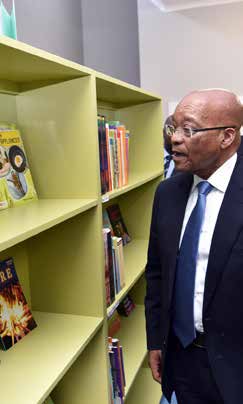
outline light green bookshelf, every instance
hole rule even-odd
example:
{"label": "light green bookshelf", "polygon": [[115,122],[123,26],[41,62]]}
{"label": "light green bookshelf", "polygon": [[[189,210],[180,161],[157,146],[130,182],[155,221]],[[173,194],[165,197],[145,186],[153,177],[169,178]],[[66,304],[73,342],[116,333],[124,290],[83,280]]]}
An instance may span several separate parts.
{"label": "light green bookshelf", "polygon": [[[0,212],[0,260],[12,256],[26,297],[33,311],[38,327],[7,352],[0,351],[1,401],[5,404],[42,404],[50,394],[55,404],[110,404],[107,344],[107,320],[110,312],[129,291],[138,307],[129,317],[123,319],[119,337],[124,348],[124,357],[127,382],[125,402],[140,402],[141,387],[151,389],[153,381],[143,363],[146,353],[145,325],[143,304],[144,292],[144,277],[152,202],[155,189],[162,177],[162,135],[161,99],[136,87],[6,37],[0,37],[0,120],[16,122],[22,134],[39,199],[18,207]],[[97,112],[105,114],[111,119],[120,119],[131,131],[130,150],[130,175],[128,185],[102,196],[100,190]],[[124,248],[126,285],[117,297],[112,307],[105,306],[104,259],[102,231],[102,209],[114,202],[118,202],[133,241]],[[142,394],[151,398],[151,391]]]}

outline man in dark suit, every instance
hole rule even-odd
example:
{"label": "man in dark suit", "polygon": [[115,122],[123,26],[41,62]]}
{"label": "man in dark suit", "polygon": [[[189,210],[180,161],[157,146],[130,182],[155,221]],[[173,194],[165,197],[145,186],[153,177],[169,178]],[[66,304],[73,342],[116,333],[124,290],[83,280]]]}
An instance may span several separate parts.
{"label": "man in dark suit", "polygon": [[177,170],[183,172],[161,183],[157,189],[154,201],[146,272],[147,288],[145,302],[148,355],[153,378],[162,384],[162,388],[166,398],[170,401],[172,390],[176,392],[178,404],[239,404],[242,400],[243,372],[243,192],[243,158],[242,153],[237,154],[240,144],[240,128],[243,123],[243,114],[242,105],[234,94],[225,90],[212,89],[192,92],[179,103],[173,116],[173,125],[167,126],[167,132],[171,137],[173,158]]}

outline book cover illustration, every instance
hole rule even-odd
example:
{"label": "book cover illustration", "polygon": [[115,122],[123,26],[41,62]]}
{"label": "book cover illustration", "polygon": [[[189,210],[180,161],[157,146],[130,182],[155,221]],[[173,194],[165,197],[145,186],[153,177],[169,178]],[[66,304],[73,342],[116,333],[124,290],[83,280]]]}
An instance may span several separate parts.
{"label": "book cover illustration", "polygon": [[37,326],[28,305],[22,290],[15,268],[12,257],[8,259],[0,262],[0,344],[3,349],[6,350],[10,348]]}
{"label": "book cover illustration", "polygon": [[14,206],[23,203],[23,201],[31,199],[36,199],[37,197],[36,191],[33,182],[27,159],[22,140],[19,131],[15,129],[4,129],[0,131],[0,208],[4,208]]}
{"label": "book cover illustration", "polygon": [[128,233],[127,229],[123,220],[121,212],[118,204],[114,204],[107,207],[107,209],[108,214],[111,224],[115,236],[120,237],[122,238],[123,244],[124,245],[131,241],[131,237]]}

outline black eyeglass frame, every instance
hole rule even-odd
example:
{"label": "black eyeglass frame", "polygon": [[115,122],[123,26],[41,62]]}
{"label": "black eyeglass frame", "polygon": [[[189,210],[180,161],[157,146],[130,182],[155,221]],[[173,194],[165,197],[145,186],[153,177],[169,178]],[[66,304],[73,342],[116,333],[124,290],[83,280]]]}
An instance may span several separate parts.
{"label": "black eyeglass frame", "polygon": [[[230,126],[213,127],[207,128],[181,128],[184,132],[184,134],[186,134],[186,137],[192,137],[195,134],[199,132],[202,132],[214,130],[222,130],[230,128],[236,129],[238,127],[236,126],[232,126],[232,125]],[[166,132],[168,136],[172,137],[172,135],[176,132],[176,128],[174,126],[170,125],[166,125]],[[173,132],[171,135],[167,129],[168,128],[172,129],[172,133]],[[189,133],[189,136],[186,133],[186,131],[188,131],[187,133]]]}

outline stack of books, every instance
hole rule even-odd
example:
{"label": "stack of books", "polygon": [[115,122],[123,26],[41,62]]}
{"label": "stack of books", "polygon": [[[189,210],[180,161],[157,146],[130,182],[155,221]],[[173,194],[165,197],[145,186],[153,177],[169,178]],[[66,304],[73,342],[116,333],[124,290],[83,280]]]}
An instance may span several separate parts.
{"label": "stack of books", "polygon": [[100,163],[101,185],[101,192],[104,194],[115,189],[122,187],[128,184],[129,166],[129,145],[130,133],[120,121],[107,121],[105,117],[98,115],[98,129],[99,147]]}
{"label": "stack of books", "polygon": [[106,299],[107,307],[114,302],[116,296],[125,285],[125,272],[124,257],[123,246],[130,242],[131,238],[128,232],[122,217],[119,205],[114,204],[107,207],[103,212],[103,239],[104,243],[105,265],[105,277]]}
{"label": "stack of books", "polygon": [[110,390],[111,402],[114,404],[123,404],[124,400],[125,392],[125,386],[126,384],[124,368],[123,353],[122,347],[120,343],[119,339],[108,337],[108,348],[110,364]]}

